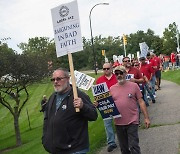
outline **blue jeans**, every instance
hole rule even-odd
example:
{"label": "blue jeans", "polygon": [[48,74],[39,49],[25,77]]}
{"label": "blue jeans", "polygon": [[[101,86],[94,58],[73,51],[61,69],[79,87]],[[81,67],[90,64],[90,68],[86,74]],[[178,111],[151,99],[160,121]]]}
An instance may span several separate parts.
{"label": "blue jeans", "polygon": [[144,84],[143,93],[143,99],[147,107],[148,105],[149,107],[149,103],[147,98],[145,85]]}
{"label": "blue jeans", "polygon": [[152,77],[152,79],[150,81],[152,89],[152,94],[155,95],[155,82],[156,80],[155,73]]}
{"label": "blue jeans", "polygon": [[[150,95],[151,100],[155,100],[154,95],[153,97],[152,91],[147,84],[145,84],[144,88],[145,94],[147,90],[149,97]],[[146,98],[147,100],[147,96],[145,96]]]}
{"label": "blue jeans", "polygon": [[105,129],[106,133],[107,141],[108,145],[112,145],[116,144],[115,141],[115,136],[112,124],[113,122],[113,118],[109,119],[105,119],[104,122]]}
{"label": "blue jeans", "polygon": [[167,61],[163,63],[163,69],[166,70],[169,66],[169,62]]}
{"label": "blue jeans", "polygon": [[72,153],[73,154],[87,154],[85,153],[89,152],[89,148],[82,150],[81,151]]}

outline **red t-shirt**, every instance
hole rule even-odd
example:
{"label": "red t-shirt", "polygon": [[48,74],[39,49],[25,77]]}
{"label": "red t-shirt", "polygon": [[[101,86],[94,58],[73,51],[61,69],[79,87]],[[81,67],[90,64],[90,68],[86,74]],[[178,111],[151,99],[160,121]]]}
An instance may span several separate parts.
{"label": "red t-shirt", "polygon": [[151,58],[149,61],[150,67],[151,65],[153,72],[153,76],[155,73],[156,69],[152,67],[156,66],[154,59]]}
{"label": "red t-shirt", "polygon": [[111,86],[117,83],[117,80],[115,74],[112,74],[112,77],[108,80],[105,75],[101,76],[96,80],[96,84],[100,84],[101,83],[106,82],[108,88],[109,90]]}
{"label": "red t-shirt", "polygon": [[[127,73],[127,76],[133,76],[130,78],[134,77],[132,78],[138,79],[143,78],[142,74],[140,70],[134,67],[131,67]],[[127,79],[127,78],[126,77],[126,79]]]}
{"label": "red t-shirt", "polygon": [[161,62],[161,59],[158,57],[156,56],[153,58],[155,62],[155,66],[157,66],[157,69],[155,70],[159,70]]}
{"label": "red t-shirt", "polygon": [[170,58],[172,63],[175,63],[176,61],[175,54],[173,53],[171,53]]}
{"label": "red t-shirt", "polygon": [[116,125],[127,125],[132,123],[133,124],[138,124],[139,122],[139,117],[137,101],[138,99],[142,98],[142,95],[139,88],[137,84],[132,82],[127,81],[124,85],[119,85],[118,83],[114,85],[110,88],[110,92],[117,108],[121,114],[123,116],[120,118],[115,118],[114,121]]}
{"label": "red t-shirt", "polygon": [[164,56],[164,60],[165,62],[169,62],[169,56]]}
{"label": "red t-shirt", "polygon": [[148,79],[149,81],[151,77],[152,72],[153,74],[153,69],[152,68],[149,64],[145,63],[146,64],[141,64],[140,66],[140,70],[143,74],[144,77],[145,75]]}
{"label": "red t-shirt", "polygon": [[114,61],[113,68],[114,68],[120,65],[120,64],[117,60],[115,63]]}

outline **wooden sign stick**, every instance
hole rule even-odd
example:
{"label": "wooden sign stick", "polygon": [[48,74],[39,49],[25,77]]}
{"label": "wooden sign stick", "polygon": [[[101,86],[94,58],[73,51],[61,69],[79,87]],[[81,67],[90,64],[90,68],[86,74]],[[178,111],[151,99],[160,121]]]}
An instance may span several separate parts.
{"label": "wooden sign stick", "polygon": [[[72,55],[71,53],[68,53],[68,57],[70,70],[72,85],[74,98],[78,98],[78,96],[77,91],[75,78],[74,73],[74,69]],[[80,109],[79,108],[75,108],[76,112],[80,112]]]}

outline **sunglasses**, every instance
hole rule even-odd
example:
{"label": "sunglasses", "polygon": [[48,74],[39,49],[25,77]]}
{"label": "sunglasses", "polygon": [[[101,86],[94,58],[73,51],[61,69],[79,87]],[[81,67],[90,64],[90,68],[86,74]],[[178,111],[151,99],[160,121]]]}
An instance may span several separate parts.
{"label": "sunglasses", "polygon": [[130,62],[130,60],[125,60],[127,61],[122,61],[125,62]]}
{"label": "sunglasses", "polygon": [[117,70],[116,69],[115,74],[116,76],[121,75],[125,74],[124,73],[123,71]]}
{"label": "sunglasses", "polygon": [[103,68],[103,70],[110,70],[110,68]]}
{"label": "sunglasses", "polygon": [[53,78],[49,79],[53,82],[56,81],[60,81],[65,78],[68,78],[66,77],[56,77],[58,78]]}

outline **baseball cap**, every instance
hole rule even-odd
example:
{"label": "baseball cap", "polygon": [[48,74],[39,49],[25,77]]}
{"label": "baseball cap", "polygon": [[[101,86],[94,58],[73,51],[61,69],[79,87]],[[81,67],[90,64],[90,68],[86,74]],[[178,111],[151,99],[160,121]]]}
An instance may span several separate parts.
{"label": "baseball cap", "polygon": [[126,72],[126,70],[124,66],[117,66],[114,70],[114,71],[118,71],[119,70],[123,72]]}
{"label": "baseball cap", "polygon": [[140,57],[139,60],[141,61],[147,59],[144,57]]}

